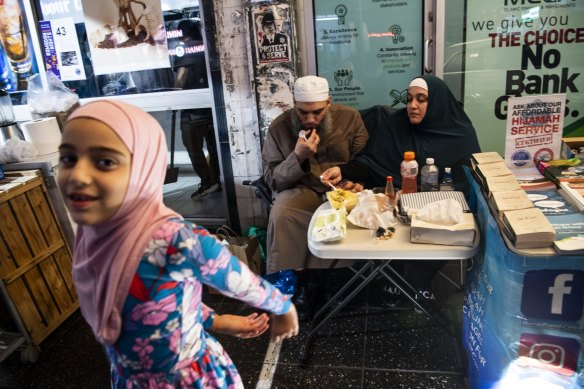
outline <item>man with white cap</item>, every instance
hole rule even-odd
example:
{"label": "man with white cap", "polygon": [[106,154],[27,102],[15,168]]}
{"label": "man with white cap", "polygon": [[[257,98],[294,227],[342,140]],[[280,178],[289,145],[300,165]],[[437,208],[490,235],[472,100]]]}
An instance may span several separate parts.
{"label": "man with white cap", "polygon": [[264,144],[262,154],[265,181],[274,192],[274,200],[270,213],[267,238],[268,261],[267,274],[289,269],[322,268],[330,267],[330,263],[314,257],[309,251],[307,245],[307,231],[310,220],[314,212],[326,199],[325,192],[331,188],[321,182],[320,176],[327,168],[350,161],[366,145],[368,134],[360,115],[355,109],[343,105],[332,104],[327,79],[315,76],[300,77],[295,83],[293,91],[295,106],[279,116],[271,123]]}

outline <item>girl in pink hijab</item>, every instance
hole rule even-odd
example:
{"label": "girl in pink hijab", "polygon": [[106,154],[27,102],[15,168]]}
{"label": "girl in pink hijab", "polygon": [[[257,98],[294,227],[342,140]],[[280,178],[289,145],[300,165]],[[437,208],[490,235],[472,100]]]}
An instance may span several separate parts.
{"label": "girl in pink hijab", "polygon": [[240,376],[228,355],[207,329],[242,337],[258,336],[268,328],[267,315],[252,314],[246,317],[216,314],[201,302],[202,284],[210,285],[226,295],[272,313],[272,338],[277,340],[296,335],[298,331],[296,311],[291,302],[269,283],[254,274],[204,229],[186,221],[164,205],[162,189],[167,163],[167,147],[162,129],[154,117],[131,105],[113,100],[100,100],[83,105],[69,117],[62,134],[58,183],[72,218],[79,225],[74,248],[73,275],[82,313],[99,342],[103,344],[111,364],[112,386],[116,388],[161,387],[200,388],[206,387],[233,388],[243,387]]}

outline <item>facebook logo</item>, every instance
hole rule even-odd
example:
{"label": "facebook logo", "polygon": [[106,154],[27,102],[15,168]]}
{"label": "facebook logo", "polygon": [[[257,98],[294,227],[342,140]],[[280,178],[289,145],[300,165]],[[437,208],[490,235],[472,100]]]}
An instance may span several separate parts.
{"label": "facebook logo", "polygon": [[582,318],[584,302],[584,271],[578,270],[533,270],[525,273],[523,287],[521,303],[521,311],[526,318],[541,319],[547,319],[569,321],[577,321]]}

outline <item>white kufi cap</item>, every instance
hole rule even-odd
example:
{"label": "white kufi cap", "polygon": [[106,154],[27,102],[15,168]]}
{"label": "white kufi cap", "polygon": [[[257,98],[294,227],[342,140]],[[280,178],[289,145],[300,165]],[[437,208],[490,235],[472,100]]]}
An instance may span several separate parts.
{"label": "white kufi cap", "polygon": [[324,78],[316,76],[307,76],[297,79],[294,85],[294,100],[298,102],[318,102],[327,100],[329,96],[329,88],[328,81]]}

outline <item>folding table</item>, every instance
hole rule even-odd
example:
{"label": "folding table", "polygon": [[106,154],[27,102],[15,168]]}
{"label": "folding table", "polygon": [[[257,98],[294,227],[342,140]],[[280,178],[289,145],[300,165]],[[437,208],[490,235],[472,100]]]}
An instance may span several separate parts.
{"label": "folding table", "polygon": [[[394,226],[396,230],[393,236],[386,240],[376,240],[375,231],[355,226],[347,221],[346,237],[339,241],[326,243],[320,242],[314,242],[311,238],[311,233],[318,214],[322,210],[330,208],[330,204],[326,202],[315,211],[308,230],[308,246],[311,253],[325,261],[330,261],[332,265],[336,259],[350,259],[357,260],[364,265],[359,268],[351,267],[355,274],[346,283],[314,316],[310,322],[309,332],[301,362],[306,364],[311,342],[317,331],[329,321],[378,275],[382,275],[394,285],[410,300],[427,315],[436,321],[450,333],[454,335],[450,322],[439,312],[434,312],[421,301],[424,299],[416,299],[417,290],[389,264],[394,260],[456,260],[472,258],[479,249],[479,236],[478,229],[473,247],[410,243],[410,226],[399,224]],[[345,292],[350,290],[349,294],[343,298]]]}

